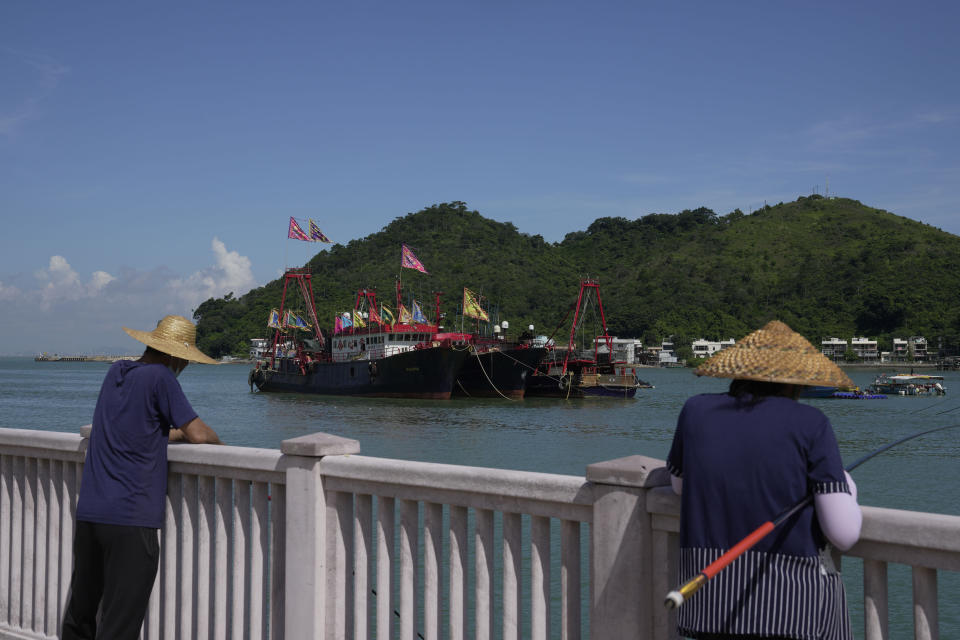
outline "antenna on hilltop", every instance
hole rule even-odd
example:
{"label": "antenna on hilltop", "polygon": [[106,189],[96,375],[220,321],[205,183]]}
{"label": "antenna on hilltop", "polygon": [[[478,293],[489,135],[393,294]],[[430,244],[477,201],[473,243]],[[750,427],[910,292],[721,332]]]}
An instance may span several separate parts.
{"label": "antenna on hilltop", "polygon": [[826,178],[825,197],[829,199],[829,176],[828,174]]}

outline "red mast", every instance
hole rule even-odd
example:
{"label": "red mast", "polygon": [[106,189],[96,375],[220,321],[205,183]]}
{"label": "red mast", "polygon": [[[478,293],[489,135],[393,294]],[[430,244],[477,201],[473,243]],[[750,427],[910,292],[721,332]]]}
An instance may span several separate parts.
{"label": "red mast", "polygon": [[[566,373],[570,355],[573,350],[576,330],[577,330],[578,322],[582,320],[581,315],[581,309],[591,290],[595,292],[599,309],[603,331],[602,336],[605,340],[612,359],[613,355],[612,339],[608,334],[602,302],[599,291],[599,283],[595,280],[585,279],[587,280],[581,280],[576,309],[569,340],[567,352],[564,359],[562,373]],[[594,339],[594,361],[597,362],[597,355],[598,347],[596,339]]]}
{"label": "red mast", "polygon": [[314,336],[322,345],[325,340],[320,329],[315,307],[314,297],[309,269],[304,269],[289,268],[284,275],[284,285],[279,312],[279,321],[280,325],[275,331],[271,352],[271,370],[275,367],[277,348],[283,329],[283,324],[287,291],[290,282],[295,280],[303,299],[308,315],[313,322]]}

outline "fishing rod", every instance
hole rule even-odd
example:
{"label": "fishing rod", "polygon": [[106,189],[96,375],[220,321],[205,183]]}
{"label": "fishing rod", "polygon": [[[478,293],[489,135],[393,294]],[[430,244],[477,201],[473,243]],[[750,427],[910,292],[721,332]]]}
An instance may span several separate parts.
{"label": "fishing rod", "polygon": [[[664,602],[666,609],[674,609],[680,606],[694,594],[709,580],[752,547],[781,524],[813,501],[813,495],[808,495],[778,515],[772,520],[762,524],[714,561],[708,565],[696,576],[675,590],[668,593]],[[850,472],[867,461],[884,452],[907,441],[935,432],[960,427],[960,422],[917,432],[885,445],[858,459],[846,467],[846,471]]]}

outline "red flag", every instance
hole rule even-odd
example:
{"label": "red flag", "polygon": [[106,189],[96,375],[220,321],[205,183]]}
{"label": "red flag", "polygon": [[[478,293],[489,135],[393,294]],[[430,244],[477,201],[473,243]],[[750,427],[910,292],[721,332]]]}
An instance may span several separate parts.
{"label": "red flag", "polygon": [[424,266],[417,258],[412,251],[406,244],[402,244],[402,250],[401,267],[413,269],[424,273],[428,273]]}
{"label": "red flag", "polygon": [[306,234],[293,217],[290,217],[288,232],[288,239],[295,239],[309,242],[313,240]]}

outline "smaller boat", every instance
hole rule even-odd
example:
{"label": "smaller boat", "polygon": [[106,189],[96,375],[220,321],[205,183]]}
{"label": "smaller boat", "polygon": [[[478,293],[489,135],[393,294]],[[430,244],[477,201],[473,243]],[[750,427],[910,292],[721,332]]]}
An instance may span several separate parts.
{"label": "smaller boat", "polygon": [[[528,377],[525,397],[581,398],[592,397],[633,398],[639,388],[651,388],[652,386],[639,380],[634,370],[627,367],[625,362],[612,361],[613,347],[613,337],[608,334],[598,283],[594,280],[582,279],[567,350],[552,350],[534,374]],[[592,348],[576,348],[576,333],[584,319],[584,311],[594,295],[602,327],[602,334],[592,339]],[[605,345],[605,352],[601,352],[600,346]]]}
{"label": "smaller boat", "polygon": [[870,393],[907,396],[941,396],[946,394],[946,389],[943,384],[944,377],[939,375],[911,374],[900,374],[889,376],[885,374],[880,374],[868,389]]}

